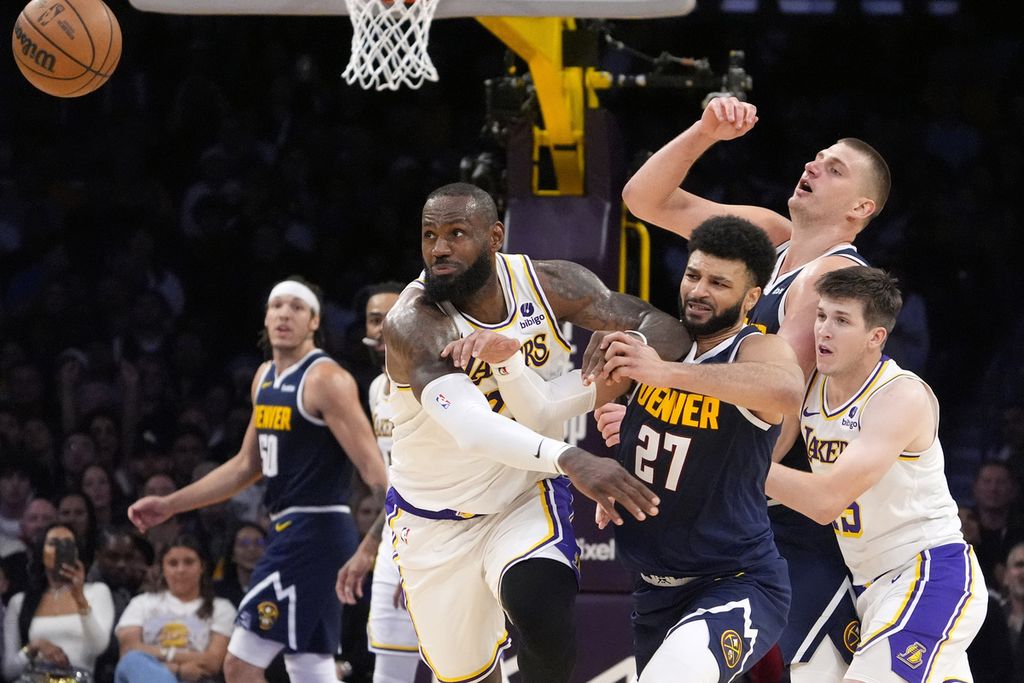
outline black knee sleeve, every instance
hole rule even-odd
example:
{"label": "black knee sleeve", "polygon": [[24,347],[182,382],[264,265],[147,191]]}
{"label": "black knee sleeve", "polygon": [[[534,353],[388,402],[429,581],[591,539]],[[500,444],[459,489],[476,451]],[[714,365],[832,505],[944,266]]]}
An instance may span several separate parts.
{"label": "black knee sleeve", "polygon": [[575,633],[575,601],[578,589],[575,573],[565,564],[552,560],[538,558],[523,561],[510,568],[504,575],[501,586],[502,602],[509,617],[519,633],[519,667],[525,683],[563,683],[569,680],[574,665],[576,652]]}

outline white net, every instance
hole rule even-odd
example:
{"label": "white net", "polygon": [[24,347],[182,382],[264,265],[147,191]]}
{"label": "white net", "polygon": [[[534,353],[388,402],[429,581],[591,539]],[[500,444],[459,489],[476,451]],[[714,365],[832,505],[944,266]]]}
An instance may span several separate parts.
{"label": "white net", "polygon": [[403,85],[414,89],[420,87],[425,80],[438,81],[437,72],[427,52],[429,29],[439,0],[346,0],[354,32],[349,63],[342,75],[348,84],[357,84],[364,89],[397,90]]}

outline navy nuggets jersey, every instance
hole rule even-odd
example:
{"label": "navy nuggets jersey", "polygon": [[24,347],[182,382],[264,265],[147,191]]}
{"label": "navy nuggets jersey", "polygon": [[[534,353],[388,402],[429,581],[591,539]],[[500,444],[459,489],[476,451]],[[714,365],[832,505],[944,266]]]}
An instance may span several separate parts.
{"label": "navy nuggets jersey", "polygon": [[[774,334],[778,332],[785,318],[786,297],[789,289],[803,270],[814,261],[784,273],[780,272],[789,248],[789,241],[778,247],[776,263],[772,275],[761,296],[749,314],[747,321],[765,333]],[[831,256],[841,256],[850,260],[852,265],[868,265],[851,243],[837,245],[818,258],[825,258]]]}
{"label": "navy nuggets jersey", "polygon": [[[641,522],[623,514],[624,525],[615,527],[618,546],[627,568],[646,574],[681,577],[734,573],[778,557],[769,523],[764,496],[764,485],[779,427],[764,422],[745,409],[708,396],[641,384],[634,392],[621,425],[620,464],[643,481],[661,498],[658,515]],[[695,343],[683,363],[732,363],[743,340],[759,331],[747,325],[740,332],[698,357]]]}
{"label": "navy nuggets jersey", "polygon": [[264,476],[267,482],[265,504],[271,515],[294,506],[314,507],[344,505],[350,478],[351,466],[348,458],[323,420],[307,412],[302,401],[304,383],[308,372],[318,363],[334,363],[325,353],[317,348],[295,364],[281,371],[271,362],[260,381],[255,398],[255,423]]}

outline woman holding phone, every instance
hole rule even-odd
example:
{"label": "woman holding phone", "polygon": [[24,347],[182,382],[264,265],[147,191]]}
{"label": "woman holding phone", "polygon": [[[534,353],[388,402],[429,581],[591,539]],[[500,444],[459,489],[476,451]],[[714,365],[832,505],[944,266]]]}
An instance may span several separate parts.
{"label": "woman holding phone", "polygon": [[4,620],[3,676],[12,681],[27,670],[49,670],[64,672],[82,671],[92,673],[96,657],[107,648],[113,625],[114,607],[108,587],[102,583],[85,583],[85,567],[79,559],[75,534],[66,526],[58,524],[48,528],[41,546],[34,549],[29,567],[29,588],[11,598]]}

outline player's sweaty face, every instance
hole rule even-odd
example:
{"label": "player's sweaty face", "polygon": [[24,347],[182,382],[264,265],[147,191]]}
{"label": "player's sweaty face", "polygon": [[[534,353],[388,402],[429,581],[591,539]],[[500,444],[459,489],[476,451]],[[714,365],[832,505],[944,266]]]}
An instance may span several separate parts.
{"label": "player's sweaty face", "polygon": [[470,197],[437,197],[426,204],[423,211],[421,237],[422,253],[428,276],[442,278],[459,275],[478,259],[485,246],[483,235],[485,231],[474,214],[475,202]]}

